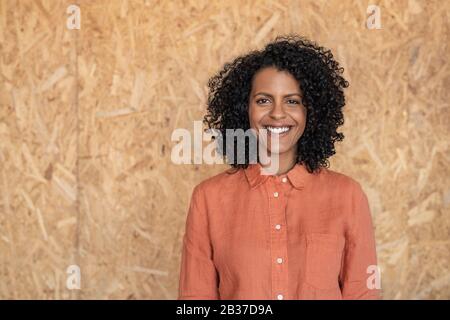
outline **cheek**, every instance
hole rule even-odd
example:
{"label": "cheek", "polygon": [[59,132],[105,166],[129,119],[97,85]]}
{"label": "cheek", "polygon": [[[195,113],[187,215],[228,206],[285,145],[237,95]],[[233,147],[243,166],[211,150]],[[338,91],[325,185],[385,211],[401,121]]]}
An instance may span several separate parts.
{"label": "cheek", "polygon": [[300,128],[304,129],[306,125],[306,115],[307,113],[305,108],[301,110],[292,115],[293,119],[297,122]]}
{"label": "cheek", "polygon": [[263,116],[257,109],[254,105],[250,105],[249,108],[249,117],[250,127],[254,127],[258,126],[258,124]]}
{"label": "cheek", "polygon": [[299,111],[292,114],[291,115],[292,119],[297,123],[297,129],[295,133],[295,136],[299,136],[296,138],[300,138],[303,133],[304,133],[306,126],[306,111],[304,110],[299,110]]}

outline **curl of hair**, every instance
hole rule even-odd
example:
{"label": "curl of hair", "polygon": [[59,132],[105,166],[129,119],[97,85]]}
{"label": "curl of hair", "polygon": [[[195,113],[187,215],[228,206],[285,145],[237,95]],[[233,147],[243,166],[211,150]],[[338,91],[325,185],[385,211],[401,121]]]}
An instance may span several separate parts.
{"label": "curl of hair", "polygon": [[[254,50],[225,64],[222,69],[209,79],[208,84],[209,91],[207,103],[207,113],[202,121],[210,128],[220,131],[222,148],[218,149],[220,155],[228,157],[226,129],[241,129],[246,130],[250,128],[248,108],[253,77],[260,70],[266,67],[274,67],[281,71],[287,71],[298,81],[302,95],[302,104],[307,108],[307,115],[305,131],[297,143],[297,163],[303,163],[310,173],[324,167],[329,167],[328,158],[335,154],[335,142],[344,140],[344,134],[337,131],[338,127],[344,124],[344,118],[342,110],[345,104],[345,98],[343,89],[350,85],[342,76],[344,70],[334,58],[330,50],[320,46],[302,36],[292,34],[277,37],[260,51]],[[227,161],[234,168],[247,168],[249,163],[248,157],[245,162]],[[233,141],[232,148],[236,151],[236,146]]]}

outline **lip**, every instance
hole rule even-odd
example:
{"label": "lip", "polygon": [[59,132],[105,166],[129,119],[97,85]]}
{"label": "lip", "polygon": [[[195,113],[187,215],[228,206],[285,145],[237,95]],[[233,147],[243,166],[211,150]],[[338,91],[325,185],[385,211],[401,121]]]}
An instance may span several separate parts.
{"label": "lip", "polygon": [[[268,133],[269,136],[275,135],[281,138],[282,137],[287,136],[290,132],[294,126],[292,125],[263,125],[263,129],[266,129]],[[287,127],[290,129],[287,131],[279,134],[273,133],[269,130],[268,131],[267,127]]]}
{"label": "lip", "polygon": [[295,125],[287,124],[263,124],[262,127],[292,127]]}

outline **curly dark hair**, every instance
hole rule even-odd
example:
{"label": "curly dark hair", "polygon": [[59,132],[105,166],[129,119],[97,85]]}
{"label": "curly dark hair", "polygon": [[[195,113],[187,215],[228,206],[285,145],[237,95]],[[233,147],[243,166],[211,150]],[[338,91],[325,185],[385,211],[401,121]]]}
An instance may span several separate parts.
{"label": "curly dark hair", "polygon": [[[305,131],[297,143],[297,163],[304,163],[309,173],[316,171],[322,167],[329,167],[328,158],[335,153],[334,142],[344,140],[344,133],[337,132],[337,128],[345,123],[342,110],[345,104],[343,89],[350,85],[341,75],[344,70],[333,58],[331,51],[302,36],[292,34],[277,36],[274,41],[267,44],[263,50],[254,50],[243,56],[238,57],[230,63],[225,63],[224,68],[208,80],[209,93],[207,103],[207,113],[202,121],[211,129],[220,130],[223,148],[218,148],[219,155],[227,157],[225,129],[241,129],[246,130],[250,128],[248,109],[253,77],[258,70],[267,67],[274,67],[281,71],[288,71],[299,83],[302,94],[302,104],[307,108],[307,117]],[[245,162],[227,161],[233,168],[247,168],[249,164],[248,158]]]}

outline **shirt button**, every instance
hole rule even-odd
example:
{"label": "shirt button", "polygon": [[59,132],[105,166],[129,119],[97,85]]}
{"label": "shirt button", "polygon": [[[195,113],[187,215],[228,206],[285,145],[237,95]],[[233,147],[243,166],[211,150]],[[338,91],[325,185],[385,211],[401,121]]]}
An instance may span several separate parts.
{"label": "shirt button", "polygon": [[282,180],[283,183],[286,183],[287,182],[287,178],[285,177],[283,177]]}
{"label": "shirt button", "polygon": [[277,297],[278,300],[282,300],[283,299],[283,295],[282,294],[278,294]]}
{"label": "shirt button", "polygon": [[274,194],[273,194],[275,198],[277,198],[279,194],[277,193],[279,192],[274,192]]}
{"label": "shirt button", "polygon": [[283,260],[282,258],[277,258],[277,263],[280,264],[284,261]]}
{"label": "shirt button", "polygon": [[279,224],[278,224],[274,227],[278,230],[282,229],[281,228],[281,225]]}

